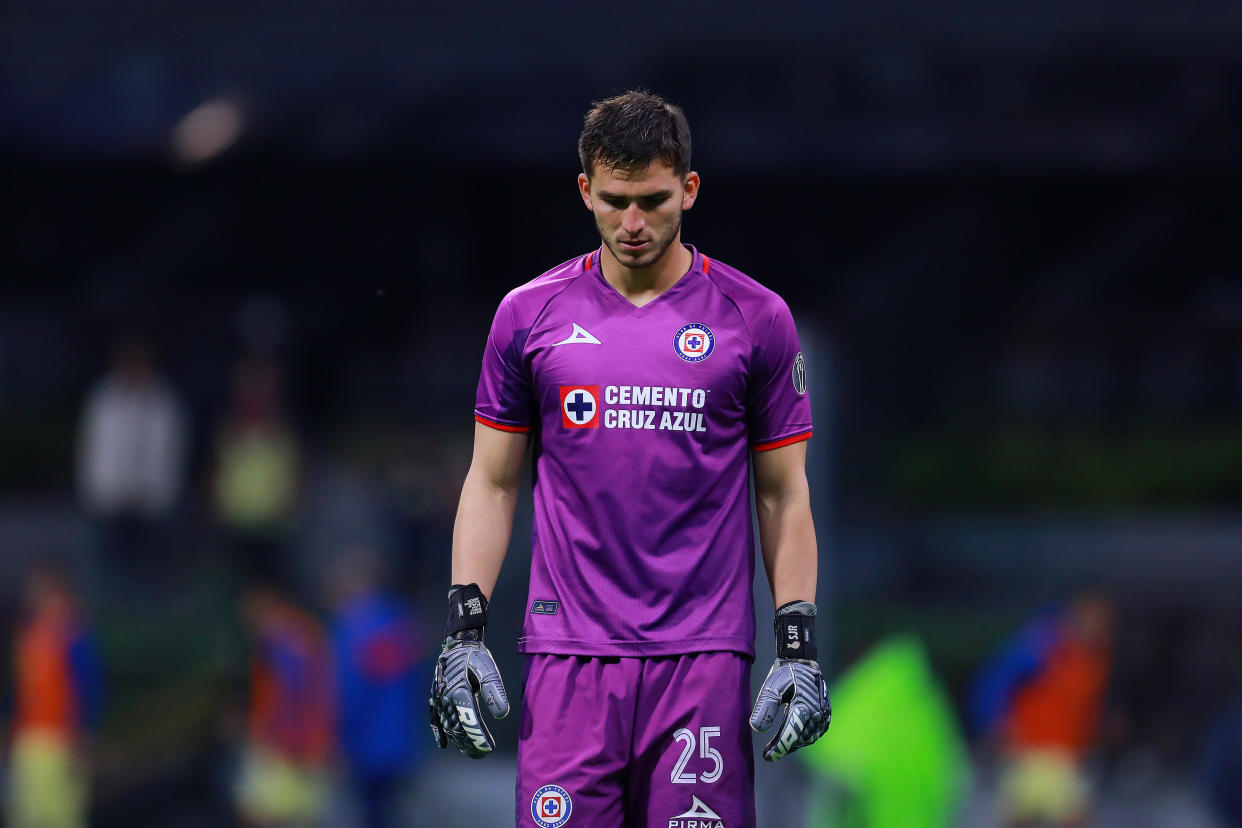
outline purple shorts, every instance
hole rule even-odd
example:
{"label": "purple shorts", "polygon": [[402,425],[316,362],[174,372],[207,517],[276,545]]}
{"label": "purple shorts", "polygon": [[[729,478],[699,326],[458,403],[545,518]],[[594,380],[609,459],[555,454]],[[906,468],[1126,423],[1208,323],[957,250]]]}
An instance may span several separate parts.
{"label": "purple shorts", "polygon": [[712,652],[670,657],[614,658],[536,654],[527,655],[518,754],[516,826],[544,828],[579,825],[594,828],[747,828],[755,825],[753,744],[748,724],[750,659],[733,652]]}

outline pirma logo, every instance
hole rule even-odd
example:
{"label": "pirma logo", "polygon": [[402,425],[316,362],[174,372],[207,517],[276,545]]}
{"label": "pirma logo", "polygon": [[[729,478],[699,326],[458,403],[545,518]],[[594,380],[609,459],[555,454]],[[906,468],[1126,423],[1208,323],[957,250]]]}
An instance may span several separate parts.
{"label": "pirma logo", "polygon": [[531,810],[535,824],[544,828],[559,828],[567,823],[572,812],[572,801],[567,791],[556,785],[546,785],[536,791],[532,800]]}
{"label": "pirma logo", "polygon": [[570,344],[602,344],[601,341],[583,328],[577,323],[571,323],[573,327],[573,331],[570,336],[563,340],[553,344],[552,347]]}
{"label": "pirma logo", "polygon": [[549,615],[553,615],[557,614],[559,602],[552,600],[534,600],[532,604],[530,612],[534,614]]}
{"label": "pirma logo", "polygon": [[687,812],[669,819],[667,828],[726,828],[721,817],[696,796],[692,796],[692,806]]}
{"label": "pirma logo", "polygon": [[709,356],[714,348],[714,336],[712,332],[706,325],[699,323],[689,323],[680,328],[675,334],[673,343],[675,351],[679,357],[685,361],[694,363],[703,361]]}
{"label": "pirma logo", "polygon": [[560,396],[563,424],[563,428],[599,428],[599,407],[600,392],[598,384],[591,386],[560,386]]}

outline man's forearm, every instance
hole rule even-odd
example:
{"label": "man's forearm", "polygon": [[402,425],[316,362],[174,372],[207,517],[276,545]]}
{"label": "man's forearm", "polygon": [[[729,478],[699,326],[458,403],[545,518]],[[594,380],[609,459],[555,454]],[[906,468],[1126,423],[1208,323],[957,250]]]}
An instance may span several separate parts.
{"label": "man's forearm", "polygon": [[817,569],[817,549],[806,478],[803,470],[804,446],[787,454],[762,458],[756,464],[756,508],[764,561],[776,608],[773,628],[776,639],[776,659],[758,691],[749,724],[757,732],[767,732],[776,723],[776,733],[761,753],[765,761],[775,761],[818,740],[830,726],[832,713],[827,686],[817,661],[815,592]]}
{"label": "man's forearm", "polygon": [[804,479],[800,485],[781,492],[761,493],[755,499],[763,559],[776,608],[793,601],[814,602],[817,578],[817,545],[808,493]]}
{"label": "man's forearm", "polygon": [[464,483],[454,526],[452,546],[452,583],[461,584],[476,583],[489,601],[509,545],[517,496],[516,485],[511,488],[491,482],[471,469]]}

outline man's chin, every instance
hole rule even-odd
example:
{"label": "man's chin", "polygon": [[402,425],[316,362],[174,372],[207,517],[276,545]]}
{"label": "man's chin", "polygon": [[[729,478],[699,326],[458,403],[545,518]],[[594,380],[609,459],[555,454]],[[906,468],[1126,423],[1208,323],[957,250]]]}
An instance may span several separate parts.
{"label": "man's chin", "polygon": [[635,251],[628,250],[623,245],[608,245],[615,258],[624,266],[630,269],[640,269],[649,267],[659,260],[668,247],[658,248],[651,244],[641,250]]}

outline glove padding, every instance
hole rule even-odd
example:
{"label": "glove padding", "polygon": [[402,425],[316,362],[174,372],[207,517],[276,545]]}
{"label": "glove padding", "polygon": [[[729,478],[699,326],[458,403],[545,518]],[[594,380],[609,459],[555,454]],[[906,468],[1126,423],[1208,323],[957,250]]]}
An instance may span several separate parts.
{"label": "glove padding", "polygon": [[479,695],[494,718],[503,719],[510,712],[510,706],[498,669],[490,652],[481,641],[462,641],[449,638],[446,642],[436,664],[429,702],[429,716],[433,737],[438,747],[444,748],[451,742],[462,754],[475,759],[483,758],[495,749],[495,742],[483,720],[479,703]]}
{"label": "glove padding", "polygon": [[764,749],[762,755],[764,760],[773,762],[798,749],[814,743],[828,730],[832,713],[827,686],[817,663],[809,660],[777,658],[758,693],[750,718],[750,727],[758,733],[767,732],[779,715],[783,712],[776,734]]}

